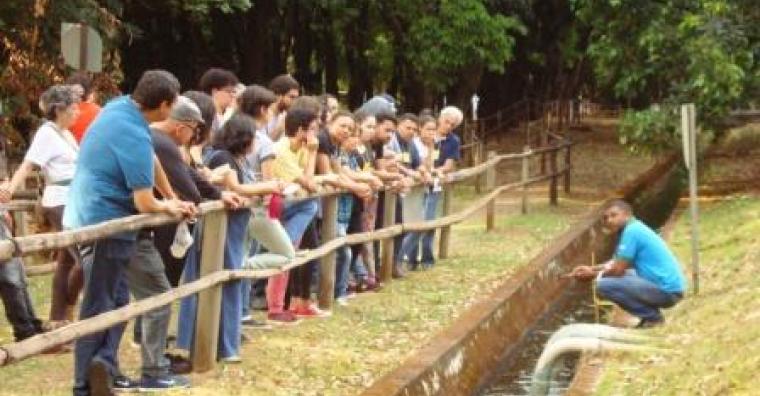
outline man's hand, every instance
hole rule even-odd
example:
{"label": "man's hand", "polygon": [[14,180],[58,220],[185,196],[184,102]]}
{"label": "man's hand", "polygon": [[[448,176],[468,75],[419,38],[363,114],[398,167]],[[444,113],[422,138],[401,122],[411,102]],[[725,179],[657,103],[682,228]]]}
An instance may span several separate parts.
{"label": "man's hand", "polygon": [[433,176],[428,173],[424,173],[423,175],[422,182],[428,185],[432,185],[433,183]]}
{"label": "man's hand", "polygon": [[375,191],[377,191],[383,188],[384,184],[380,178],[373,176],[369,179],[369,184],[371,188]]}
{"label": "man's hand", "polygon": [[197,208],[193,202],[182,201],[178,200],[163,200],[164,206],[164,211],[169,214],[176,217],[194,218],[197,216],[198,212]]}
{"label": "man's hand", "polygon": [[233,192],[229,191],[221,191],[221,199],[222,201],[228,209],[237,209],[241,207],[244,202],[244,198],[237,194]]}
{"label": "man's hand", "polygon": [[368,200],[372,195],[372,189],[369,185],[362,183],[356,183],[351,190],[357,197],[363,200]]}
{"label": "man's hand", "polygon": [[302,177],[297,180],[297,181],[301,186],[305,190],[310,194],[315,193],[317,192],[319,187],[318,185],[312,178],[308,177]]}
{"label": "man's hand", "polygon": [[574,268],[566,277],[570,277],[574,278],[578,280],[591,280],[596,276],[597,272],[590,266],[586,266],[582,265]]}
{"label": "man's hand", "polygon": [[319,141],[316,135],[312,134],[313,133],[308,133],[306,137],[306,146],[307,150],[312,151],[312,152],[317,150],[319,146]]}

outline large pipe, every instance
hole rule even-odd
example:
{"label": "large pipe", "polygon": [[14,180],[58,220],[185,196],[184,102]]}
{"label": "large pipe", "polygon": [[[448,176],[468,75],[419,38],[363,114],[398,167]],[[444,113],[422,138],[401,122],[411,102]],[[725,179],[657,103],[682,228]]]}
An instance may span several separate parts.
{"label": "large pipe", "polygon": [[554,372],[554,363],[560,357],[568,353],[575,352],[590,352],[597,353],[607,351],[636,352],[646,352],[661,351],[662,349],[640,345],[611,341],[593,337],[565,337],[547,345],[539,358],[534,371],[531,384],[530,395],[539,395],[543,396],[549,394],[551,379]]}
{"label": "large pipe", "polygon": [[602,324],[582,323],[577,323],[563,326],[552,335],[547,342],[548,345],[565,338],[579,337],[584,338],[597,338],[612,341],[619,341],[629,343],[642,343],[654,341],[655,338],[628,330]]}

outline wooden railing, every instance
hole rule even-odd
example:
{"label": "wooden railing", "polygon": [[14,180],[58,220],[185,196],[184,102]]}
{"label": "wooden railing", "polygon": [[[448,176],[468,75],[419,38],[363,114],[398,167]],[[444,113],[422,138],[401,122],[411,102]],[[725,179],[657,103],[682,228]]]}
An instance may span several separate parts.
{"label": "wooden railing", "polygon": [[[251,270],[223,270],[223,248],[226,236],[226,212],[221,201],[201,203],[199,226],[203,227],[201,247],[200,279],[182,285],[165,293],[129,304],[125,306],[22,341],[0,346],[0,365],[7,365],[39,354],[48,349],[106,329],[191,295],[198,294],[198,317],[206,319],[196,322],[193,362],[194,371],[203,372],[212,369],[216,362],[222,285],[230,280],[267,278],[317,259],[321,259],[319,302],[320,307],[329,309],[332,303],[335,271],[335,250],[343,246],[375,241],[382,242],[381,279],[389,283],[392,277],[394,237],[404,232],[440,229],[439,258],[447,258],[452,225],[460,222],[485,207],[486,229],[490,231],[495,228],[495,199],[503,192],[521,190],[523,195],[523,211],[527,210],[527,186],[549,180],[549,202],[556,206],[559,178],[564,177],[566,189],[569,188],[570,165],[569,158],[560,170],[557,160],[558,153],[563,150],[568,159],[572,142],[558,136],[552,145],[518,153],[498,155],[490,151],[486,162],[452,173],[443,185],[442,216],[432,221],[394,224],[396,193],[386,190],[385,209],[382,228],[374,231],[334,238],[334,227],[337,217],[337,198],[342,191],[327,187],[315,194],[292,198],[298,200],[319,197],[323,199],[323,239],[328,241],[312,251],[300,251],[294,260],[281,269]],[[117,233],[176,222],[180,219],[164,214],[141,214],[109,221],[75,230],[18,237],[0,242],[0,260],[86,243]],[[466,180],[481,175],[486,193],[465,209],[457,213],[451,213],[453,186]],[[522,180],[496,187],[496,168],[501,162],[522,160]],[[528,165],[531,157],[549,153],[552,173],[531,177]],[[8,208],[28,209],[30,202],[12,202]]]}

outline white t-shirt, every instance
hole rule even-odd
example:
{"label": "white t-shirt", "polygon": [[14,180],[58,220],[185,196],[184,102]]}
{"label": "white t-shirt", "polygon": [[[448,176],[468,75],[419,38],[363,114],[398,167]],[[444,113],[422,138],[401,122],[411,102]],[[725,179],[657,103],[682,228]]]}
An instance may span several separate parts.
{"label": "white t-shirt", "polygon": [[419,136],[415,136],[413,139],[413,143],[414,143],[419,154],[420,160],[422,161],[426,160],[429,154],[429,151]]}
{"label": "white t-shirt", "polygon": [[78,146],[72,134],[67,130],[60,131],[53,122],[47,122],[38,129],[26,154],[25,159],[41,168],[46,184],[41,203],[43,207],[65,206],[70,182],[74,176],[78,154]]}

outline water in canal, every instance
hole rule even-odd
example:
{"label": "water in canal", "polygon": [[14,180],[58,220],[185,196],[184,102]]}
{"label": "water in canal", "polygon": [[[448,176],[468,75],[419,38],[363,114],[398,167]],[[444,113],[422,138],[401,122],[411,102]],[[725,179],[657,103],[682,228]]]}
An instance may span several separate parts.
{"label": "water in canal", "polygon": [[[594,323],[594,311],[588,283],[570,288],[548,311],[523,338],[517,346],[507,354],[496,372],[501,373],[477,395],[487,396],[529,395],[531,378],[535,364],[543,349],[546,342],[552,333],[564,325],[581,322]],[[563,360],[561,368],[553,379],[550,395],[559,395],[563,394],[571,382],[575,372],[575,367],[579,359],[579,354]]]}

